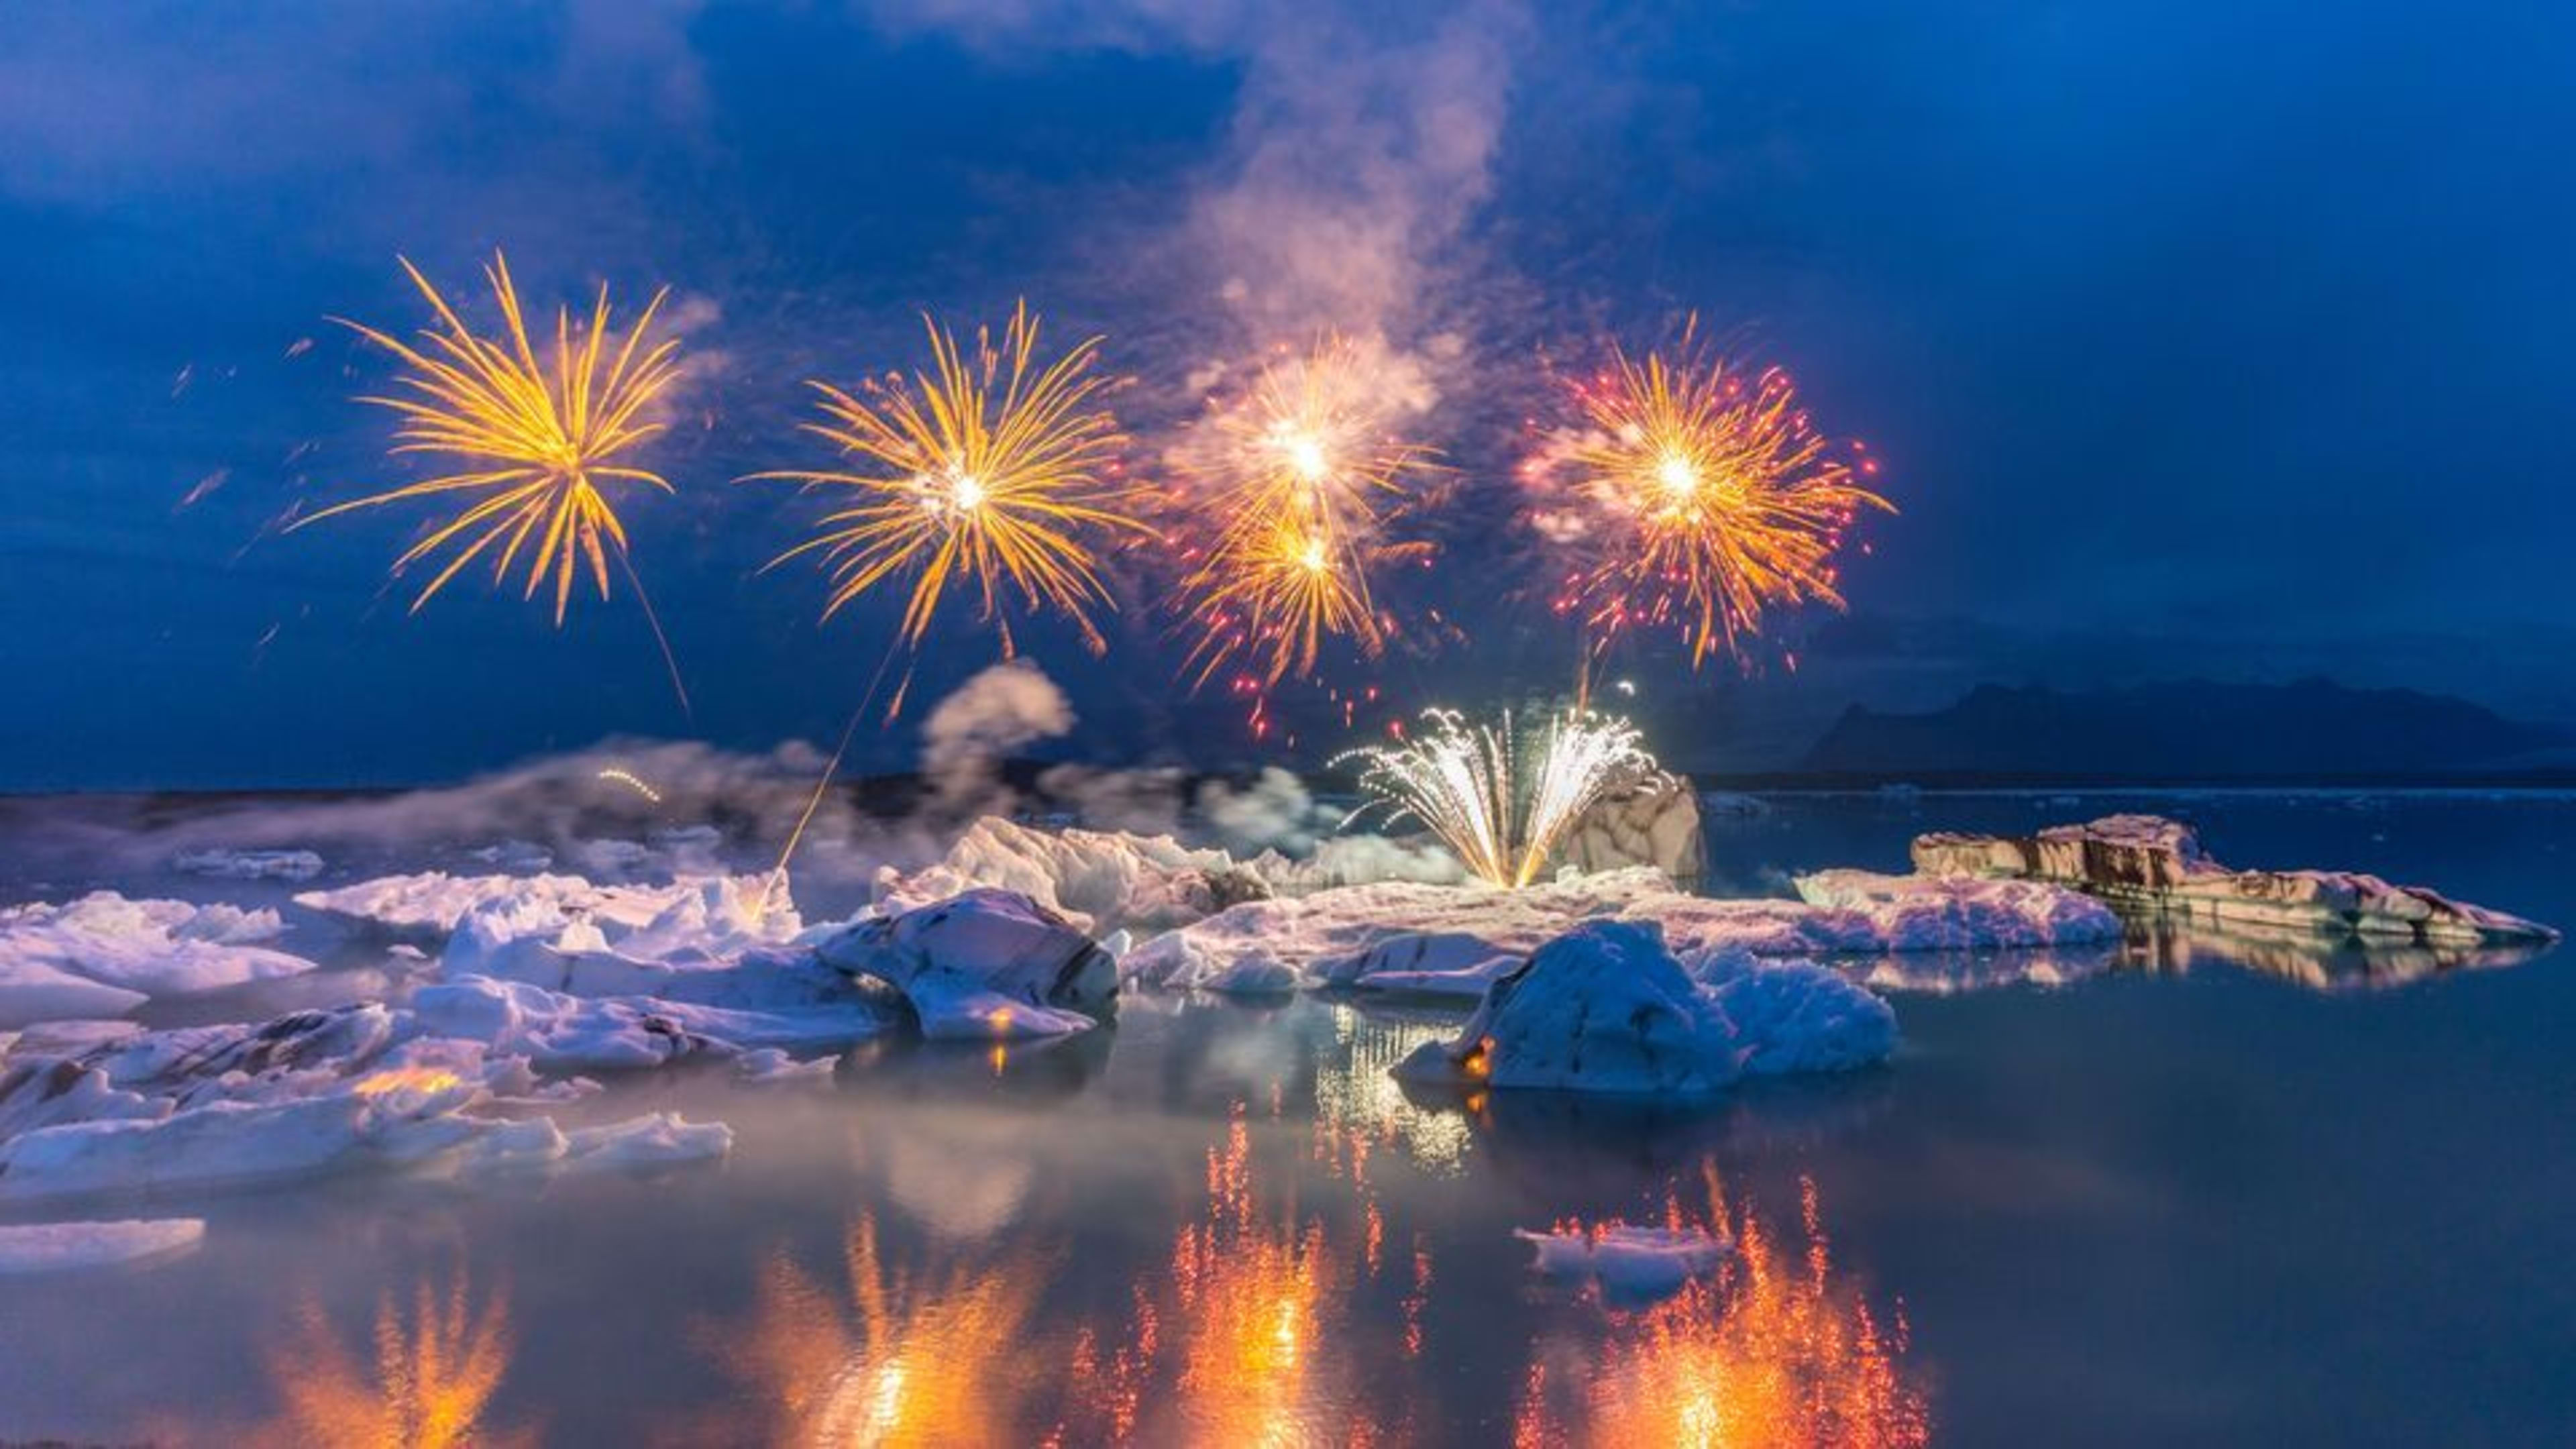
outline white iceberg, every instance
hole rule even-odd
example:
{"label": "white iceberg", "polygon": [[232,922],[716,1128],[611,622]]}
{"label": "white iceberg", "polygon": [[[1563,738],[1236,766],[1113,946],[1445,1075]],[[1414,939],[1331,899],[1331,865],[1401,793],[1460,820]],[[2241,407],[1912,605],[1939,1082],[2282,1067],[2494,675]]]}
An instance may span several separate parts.
{"label": "white iceberg", "polygon": [[1693,978],[1676,960],[1652,922],[1591,921],[1540,947],[1521,968],[1496,980],[1455,1040],[1427,1042],[1396,1067],[1401,1077],[1478,1088],[1530,1088],[1694,1098],[1725,1090],[1747,1074],[1848,1070],[1882,1061],[1894,1050],[1895,1018],[1884,1000],[1809,962],[1732,964],[1713,985]]}
{"label": "white iceberg", "polygon": [[933,904],[843,926],[816,941],[817,958],[834,969],[879,981],[901,992],[917,1013],[924,1035],[934,1039],[995,1039],[1066,1034],[1090,1029],[1114,1016],[1119,968],[1113,958],[1067,920],[1019,892],[979,887]]}
{"label": "white iceberg", "polygon": [[0,1226],[0,1277],[122,1266],[175,1256],[202,1243],[206,1226],[202,1219],[171,1219],[72,1222]]}

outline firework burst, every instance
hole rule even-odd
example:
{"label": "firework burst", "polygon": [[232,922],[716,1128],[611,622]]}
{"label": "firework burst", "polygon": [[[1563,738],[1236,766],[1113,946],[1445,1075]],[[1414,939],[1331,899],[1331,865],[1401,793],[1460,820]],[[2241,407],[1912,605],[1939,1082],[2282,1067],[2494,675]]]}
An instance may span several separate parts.
{"label": "firework burst", "polygon": [[627,534],[603,487],[622,482],[672,492],[666,479],[633,463],[637,450],[664,429],[650,414],[679,374],[676,340],[646,341],[667,290],[657,292],[633,326],[612,344],[612,313],[604,285],[583,328],[576,329],[569,307],[557,311],[550,365],[538,358],[506,260],[498,252],[484,273],[502,314],[504,333],[498,341],[473,334],[443,295],[406,259],[402,267],[436,314],[437,326],[422,331],[417,345],[361,323],[341,323],[402,362],[396,393],[360,399],[401,416],[394,454],[427,454],[454,461],[452,472],[319,510],[295,525],[415,499],[452,500],[461,506],[396,559],[393,572],[448,554],[411,606],[416,612],[477,558],[490,556],[496,584],[524,563],[523,597],[533,598],[551,582],[556,624],[562,624],[577,580],[587,575],[603,600],[609,596],[611,556],[633,577]]}
{"label": "firework burst", "polygon": [[1015,649],[1002,599],[1013,593],[1029,610],[1052,609],[1072,622],[1095,653],[1106,647],[1090,610],[1111,603],[1085,532],[1151,532],[1128,510],[1140,491],[1117,480],[1119,451],[1126,441],[1105,401],[1117,382],[1098,370],[1100,339],[1088,339],[1050,363],[1038,361],[1039,319],[1021,305],[997,345],[988,330],[978,330],[972,350],[925,315],[932,370],[870,383],[855,393],[815,382],[825,420],[805,426],[857,465],[850,471],[780,471],[753,476],[855,491],[856,501],[819,519],[815,536],[777,556],[771,567],[806,554],[819,554],[832,584],[824,618],[893,577],[913,578],[899,640],[917,649],[952,583],[977,594],[982,618],[999,624],[1006,655]]}
{"label": "firework burst", "polygon": [[1694,347],[1687,332],[1675,357],[1615,354],[1607,371],[1572,388],[1582,422],[1559,433],[1528,469],[1534,480],[1570,493],[1573,509],[1538,514],[1541,532],[1583,550],[1557,603],[1562,612],[1581,613],[1603,643],[1630,627],[1677,626],[1690,645],[1694,669],[1714,652],[1740,655],[1770,611],[1817,603],[1841,609],[1836,559],[1846,531],[1861,508],[1894,509],[1863,482],[1877,467],[1857,446],[1838,448],[1815,429],[1788,374],[1774,367],[1751,377]]}
{"label": "firework burst", "polygon": [[1498,726],[1470,726],[1457,711],[1424,710],[1425,731],[1403,744],[1354,750],[1336,760],[1361,761],[1360,785],[1374,798],[1351,818],[1380,807],[1393,818],[1411,815],[1434,833],[1473,875],[1499,888],[1516,889],[1533,883],[1566,832],[1586,808],[1611,791],[1656,773],[1658,766],[1629,722],[1581,711],[1561,711],[1524,738],[1508,711]]}
{"label": "firework burst", "polygon": [[1221,520],[1184,581],[1181,601],[1197,633],[1185,667],[1199,687],[1229,662],[1241,661],[1262,686],[1314,671],[1326,639],[1348,638],[1369,658],[1383,651],[1389,627],[1371,595],[1371,577],[1399,561],[1427,559],[1425,546],[1385,542],[1386,525],[1412,503],[1413,484],[1435,467],[1433,450],[1392,435],[1392,416],[1404,406],[1386,376],[1390,365],[1346,339],[1328,334],[1306,352],[1271,361],[1241,398],[1219,407],[1174,455],[1175,466],[1196,485],[1206,516]]}

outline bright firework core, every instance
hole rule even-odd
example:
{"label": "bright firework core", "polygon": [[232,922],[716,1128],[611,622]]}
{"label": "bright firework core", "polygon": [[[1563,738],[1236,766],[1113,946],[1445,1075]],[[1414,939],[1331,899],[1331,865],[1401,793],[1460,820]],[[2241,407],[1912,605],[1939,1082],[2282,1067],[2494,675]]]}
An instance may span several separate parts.
{"label": "bright firework core", "polygon": [[925,496],[932,509],[970,515],[982,506],[986,498],[986,489],[982,480],[972,473],[953,467],[942,474],[924,481]]}
{"label": "bright firework core", "polygon": [[1387,807],[1390,819],[1411,814],[1443,841],[1470,872],[1493,886],[1514,890],[1536,881],[1565,835],[1586,809],[1605,795],[1656,773],[1659,768],[1628,721],[1580,711],[1561,711],[1524,738],[1507,711],[1498,726],[1472,727],[1455,711],[1433,709],[1422,712],[1428,727],[1419,738],[1397,746],[1362,748],[1340,758],[1363,761],[1360,784],[1374,799],[1350,818],[1376,807]]}
{"label": "bright firework core", "polygon": [[1659,462],[1656,471],[1657,480],[1668,494],[1677,502],[1687,501],[1697,492],[1700,481],[1698,471],[1688,457],[1676,452],[1667,452]]}
{"label": "bright firework core", "polygon": [[1309,485],[1322,484],[1331,474],[1330,458],[1322,442],[1311,433],[1298,430],[1284,430],[1276,438],[1277,445],[1298,477]]}

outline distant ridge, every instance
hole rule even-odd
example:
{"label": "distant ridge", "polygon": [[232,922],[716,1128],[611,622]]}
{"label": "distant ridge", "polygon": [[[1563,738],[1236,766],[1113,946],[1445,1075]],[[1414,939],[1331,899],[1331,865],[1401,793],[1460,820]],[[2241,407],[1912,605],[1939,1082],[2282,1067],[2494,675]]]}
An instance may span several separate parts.
{"label": "distant ridge", "polygon": [[1801,771],[1817,775],[1923,781],[2033,779],[2157,783],[2482,778],[2565,764],[2543,753],[2576,742],[2576,730],[2509,720],[2467,700],[2404,689],[2353,689],[2319,678],[2282,685],[2249,685],[2190,680],[2088,692],[1982,685],[1945,709],[1915,714],[1883,713],[1854,705],[1809,750]]}

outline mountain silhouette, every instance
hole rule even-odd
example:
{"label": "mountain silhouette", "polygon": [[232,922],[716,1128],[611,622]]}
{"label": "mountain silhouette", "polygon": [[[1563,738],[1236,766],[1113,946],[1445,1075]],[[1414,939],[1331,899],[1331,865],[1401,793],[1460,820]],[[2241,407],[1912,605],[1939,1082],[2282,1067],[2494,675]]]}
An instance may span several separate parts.
{"label": "mountain silhouette", "polygon": [[2576,741],[2576,730],[2511,720],[2464,699],[2404,689],[2353,689],[2320,678],[2283,685],[2248,685],[2189,680],[2085,692],[1983,684],[1945,709],[1904,715],[1853,706],[1810,748],[1802,768],[1811,773],[1921,779],[1967,776],[2156,781],[2295,780],[2453,776],[2506,772],[2541,762],[2542,753]]}

